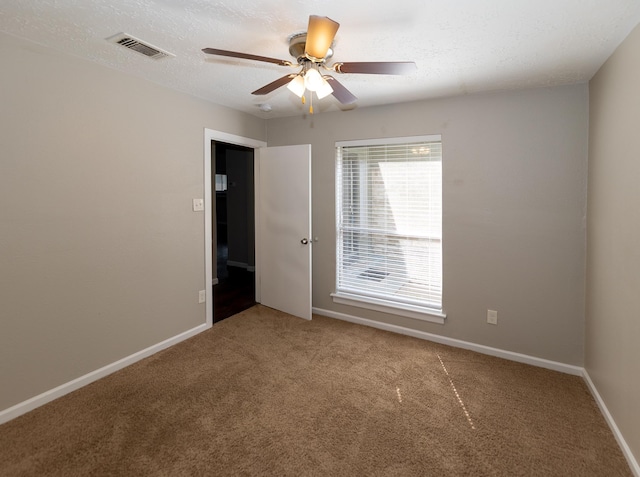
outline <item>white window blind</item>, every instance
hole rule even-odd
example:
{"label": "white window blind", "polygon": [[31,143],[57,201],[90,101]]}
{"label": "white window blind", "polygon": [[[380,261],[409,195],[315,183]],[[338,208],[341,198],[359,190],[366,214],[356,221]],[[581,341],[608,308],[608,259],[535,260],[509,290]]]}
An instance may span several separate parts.
{"label": "white window blind", "polygon": [[407,142],[388,140],[384,143],[365,144],[344,142],[337,145],[336,189],[337,197],[337,292],[385,303],[422,307],[442,311],[442,148],[439,135],[424,138],[404,138]]}
{"label": "white window blind", "polygon": [[227,175],[225,174],[215,174],[215,188],[216,192],[227,191]]}

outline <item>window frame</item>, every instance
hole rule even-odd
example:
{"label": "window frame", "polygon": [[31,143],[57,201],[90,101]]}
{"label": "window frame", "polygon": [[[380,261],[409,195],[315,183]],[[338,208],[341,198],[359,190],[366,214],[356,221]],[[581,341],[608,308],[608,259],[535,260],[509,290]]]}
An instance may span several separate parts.
{"label": "window frame", "polygon": [[[330,294],[335,303],[348,305],[411,318],[423,321],[444,324],[446,316],[442,308],[435,308],[424,304],[410,303],[388,299],[383,296],[376,296],[372,293],[361,293],[338,289],[340,266],[339,260],[340,240],[340,223],[343,192],[338,179],[338,174],[342,175],[342,170],[338,169],[339,164],[338,160],[340,151],[345,147],[360,147],[409,144],[423,142],[438,142],[442,145],[442,135],[423,135],[417,136],[384,138],[357,140],[336,141],[335,146],[335,169],[334,169],[336,201],[335,221],[336,227],[336,259],[335,292]],[[443,274],[444,270],[441,270],[440,283],[442,290]],[[440,243],[440,251],[442,260],[442,237]],[[442,184],[442,172],[441,172],[440,180]]]}

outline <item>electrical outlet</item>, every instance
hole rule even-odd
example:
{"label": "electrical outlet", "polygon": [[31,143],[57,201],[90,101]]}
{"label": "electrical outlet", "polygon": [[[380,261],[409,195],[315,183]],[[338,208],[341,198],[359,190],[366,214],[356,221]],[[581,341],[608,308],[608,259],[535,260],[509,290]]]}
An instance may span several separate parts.
{"label": "electrical outlet", "polygon": [[206,291],[204,290],[200,290],[199,292],[199,296],[198,303],[205,303],[206,299]]}
{"label": "electrical outlet", "polygon": [[493,310],[487,310],[487,323],[495,325],[497,325],[497,321],[498,319],[497,315],[497,311]]}

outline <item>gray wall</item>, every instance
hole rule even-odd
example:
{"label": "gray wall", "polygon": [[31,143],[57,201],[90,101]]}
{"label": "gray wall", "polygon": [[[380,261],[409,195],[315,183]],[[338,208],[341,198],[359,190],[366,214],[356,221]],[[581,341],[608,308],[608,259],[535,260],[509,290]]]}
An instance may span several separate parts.
{"label": "gray wall", "polygon": [[[205,307],[197,304],[197,290],[204,288],[204,215],[191,211],[191,198],[203,196],[203,127],[268,141],[270,145],[312,143],[314,235],[321,237],[314,247],[314,306],[365,317],[570,364],[582,365],[584,332],[585,205],[588,104],[586,85],[480,95],[267,121],[267,132],[263,121],[11,37],[0,35],[1,86],[0,91],[0,291],[2,318],[0,322],[0,410],[10,406],[203,323]],[[449,318],[444,326],[334,304],[328,296],[335,288],[334,144],[336,140],[415,135],[442,134],[444,149],[444,306]],[[486,325],[486,308],[499,310],[499,326]]]}
{"label": "gray wall", "polygon": [[205,322],[205,306],[198,304],[198,290],[204,289],[204,214],[191,212],[191,199],[203,196],[203,140],[205,127],[266,141],[263,120],[211,104],[105,68],[2,34],[0,38],[0,297],[0,411]]}
{"label": "gray wall", "polygon": [[[312,143],[313,149],[314,234],[322,239],[314,247],[314,306],[576,365],[583,363],[583,341],[586,337],[585,366],[635,455],[640,455],[640,418],[635,405],[640,399],[640,353],[638,252],[640,187],[635,138],[640,118],[640,29],[635,30],[590,83],[589,206],[586,336],[584,328],[585,204],[588,100],[586,85],[481,95],[268,121],[269,145]],[[1,410],[205,322],[204,307],[197,304],[197,290],[204,288],[204,216],[191,211],[191,198],[203,196],[202,140],[205,127],[266,141],[264,122],[0,33],[0,296],[0,406]],[[335,287],[334,142],[340,140],[442,133],[444,148],[444,244],[446,325],[434,325],[333,304],[329,296]],[[485,323],[486,308],[499,310],[499,326],[493,327]]]}
{"label": "gray wall", "polygon": [[[269,146],[312,143],[313,234],[321,239],[314,246],[313,271],[313,305],[319,308],[363,317],[573,365],[583,365],[585,264],[585,218],[588,132],[588,90],[586,84],[554,88],[467,96],[455,98],[269,120],[267,124]],[[441,133],[443,142],[443,214],[444,310],[449,315],[444,326],[333,303],[329,295],[335,288],[335,192],[334,187],[335,141]],[[486,312],[488,308],[498,310],[499,324],[495,326],[486,324]]]}
{"label": "gray wall", "polygon": [[638,152],[638,135],[640,120],[640,27],[636,27],[590,82],[590,130],[589,159],[586,351],[585,366],[636,459],[640,460],[640,361],[640,254],[640,156]]}

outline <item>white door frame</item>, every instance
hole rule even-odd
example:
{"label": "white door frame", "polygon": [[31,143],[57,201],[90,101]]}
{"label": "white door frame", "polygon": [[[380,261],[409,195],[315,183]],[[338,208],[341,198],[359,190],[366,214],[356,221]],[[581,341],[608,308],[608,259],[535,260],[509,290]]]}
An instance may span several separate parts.
{"label": "white door frame", "polygon": [[[211,149],[213,141],[254,148],[254,180],[255,198],[259,197],[259,153],[258,149],[266,147],[267,143],[263,141],[205,128],[204,133],[204,178],[205,232],[205,289],[206,299],[205,303],[206,323],[208,327],[213,325],[213,287],[215,282],[213,274],[212,235],[212,213],[213,209],[212,196],[212,160]],[[259,287],[260,282],[259,253],[259,241],[256,235],[255,246],[256,301],[259,301],[260,292]],[[259,204],[255,203],[255,223],[258,224],[259,212]],[[255,230],[258,235],[258,227],[256,226]]]}

